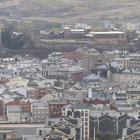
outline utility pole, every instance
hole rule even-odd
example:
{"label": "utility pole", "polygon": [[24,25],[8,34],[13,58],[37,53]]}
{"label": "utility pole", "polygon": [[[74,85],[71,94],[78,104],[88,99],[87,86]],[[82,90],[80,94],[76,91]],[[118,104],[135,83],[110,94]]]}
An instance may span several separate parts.
{"label": "utility pole", "polygon": [[95,126],[94,129],[94,139],[92,140],[95,140]]}

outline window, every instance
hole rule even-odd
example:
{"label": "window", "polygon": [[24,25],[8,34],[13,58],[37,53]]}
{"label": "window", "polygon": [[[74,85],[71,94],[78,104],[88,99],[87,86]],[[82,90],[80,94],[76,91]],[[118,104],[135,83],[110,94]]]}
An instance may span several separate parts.
{"label": "window", "polygon": [[36,114],[36,112],[33,113]]}
{"label": "window", "polygon": [[85,117],[85,121],[88,121],[87,117],[86,119]]}
{"label": "window", "polygon": [[85,126],[89,125],[87,124],[89,123],[85,122]]}
{"label": "window", "polygon": [[44,112],[45,111],[41,112],[44,113]]}
{"label": "window", "polygon": [[84,112],[82,110],[81,115],[82,116],[84,116]]}
{"label": "window", "polygon": [[39,114],[41,113],[39,112],[38,112]]}
{"label": "window", "polygon": [[40,116],[37,117],[40,118]]}
{"label": "window", "polygon": [[87,112],[86,114],[85,112],[85,116],[88,116]]}
{"label": "window", "polygon": [[50,107],[53,108],[53,106]]}
{"label": "window", "polygon": [[33,117],[36,118],[36,116]]}
{"label": "window", "polygon": [[33,108],[36,109],[36,107]]}
{"label": "window", "polygon": [[85,116],[88,116],[88,112],[86,110],[85,112]]}

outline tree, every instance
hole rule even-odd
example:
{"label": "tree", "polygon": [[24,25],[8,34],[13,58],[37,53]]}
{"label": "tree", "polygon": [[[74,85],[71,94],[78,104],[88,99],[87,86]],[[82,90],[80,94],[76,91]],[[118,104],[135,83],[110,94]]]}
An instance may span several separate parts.
{"label": "tree", "polygon": [[2,42],[7,48],[12,49],[19,49],[23,47],[25,43],[24,39],[22,38],[24,38],[23,35],[21,35],[15,38],[11,38],[10,31],[8,30],[4,31],[1,33],[1,40]]}
{"label": "tree", "polygon": [[[88,140],[94,140],[94,138],[88,138],[90,139],[85,139]],[[97,138],[95,138],[95,140],[100,140]]]}
{"label": "tree", "polygon": [[100,140],[102,140],[104,136],[104,133],[99,131],[100,132],[97,132],[95,136]]}
{"label": "tree", "polygon": [[[97,132],[95,136],[96,136],[96,140],[117,140],[121,138],[122,137],[118,134],[114,134],[113,132],[108,132],[106,131],[105,133],[101,132]],[[88,140],[93,140],[93,138],[88,138],[90,139],[85,139]]]}
{"label": "tree", "polygon": [[135,53],[135,50],[131,47],[129,47],[128,50],[130,53]]}
{"label": "tree", "polygon": [[11,36],[13,32],[13,31],[15,28],[14,22],[13,24],[11,23],[9,23],[5,25],[6,29],[9,30],[10,34]]}

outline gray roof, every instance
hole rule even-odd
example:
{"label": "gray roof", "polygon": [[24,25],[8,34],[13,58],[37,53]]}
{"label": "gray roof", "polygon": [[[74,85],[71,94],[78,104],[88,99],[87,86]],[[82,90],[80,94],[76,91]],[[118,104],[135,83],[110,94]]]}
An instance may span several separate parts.
{"label": "gray roof", "polygon": [[68,109],[89,109],[89,104],[85,103],[77,103],[73,104],[71,106],[70,105]]}
{"label": "gray roof", "polygon": [[108,69],[106,65],[102,65],[93,69],[94,70],[106,70],[107,72]]}
{"label": "gray roof", "polygon": [[10,70],[1,69],[0,72],[0,74],[10,74],[14,71]]}
{"label": "gray roof", "polygon": [[61,73],[56,71],[52,71],[48,74],[51,75],[64,75]]}
{"label": "gray roof", "polygon": [[80,93],[76,94],[72,95],[74,94],[67,94],[65,93],[62,97],[62,99],[69,100],[81,100],[83,98],[83,94]]}
{"label": "gray roof", "polygon": [[89,75],[88,76],[84,78],[84,80],[92,82],[92,81],[95,82],[99,82],[99,78],[93,74]]}
{"label": "gray roof", "polygon": [[124,111],[124,110],[128,111],[132,111],[133,110],[132,107],[117,107],[117,110],[120,111]]}
{"label": "gray roof", "polygon": [[7,107],[9,112],[10,111],[21,111],[20,107],[18,106],[20,105],[9,105]]}
{"label": "gray roof", "polygon": [[93,88],[92,93],[92,100],[97,99],[97,98],[103,101],[105,101],[111,98],[112,98],[113,92],[111,91],[95,90]]}
{"label": "gray roof", "polygon": [[31,104],[33,105],[31,106],[35,106],[42,107],[49,106],[48,103],[49,102],[36,102]]}
{"label": "gray roof", "polygon": [[126,91],[140,91],[140,88],[130,88]]}
{"label": "gray roof", "polygon": [[0,117],[0,121],[7,120],[8,120],[8,117],[5,115],[1,116]]}
{"label": "gray roof", "polygon": [[55,100],[51,100],[53,101],[49,101],[49,104],[67,104],[67,102],[62,100],[61,101]]}

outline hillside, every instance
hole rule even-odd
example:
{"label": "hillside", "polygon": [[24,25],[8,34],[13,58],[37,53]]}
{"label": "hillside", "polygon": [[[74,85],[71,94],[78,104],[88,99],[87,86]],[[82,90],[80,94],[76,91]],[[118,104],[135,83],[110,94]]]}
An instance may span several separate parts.
{"label": "hillside", "polygon": [[[98,20],[98,21],[106,19],[129,19],[129,17],[135,18],[139,20],[140,6],[140,0],[23,0],[17,7],[16,5],[16,9],[10,8],[7,11],[13,12],[13,15],[18,16],[16,15],[20,16],[21,15],[23,19],[33,19],[44,20],[52,22],[68,23],[79,23],[79,22],[83,23],[87,23],[91,24]],[[24,17],[23,15],[18,13],[24,13]]]}

